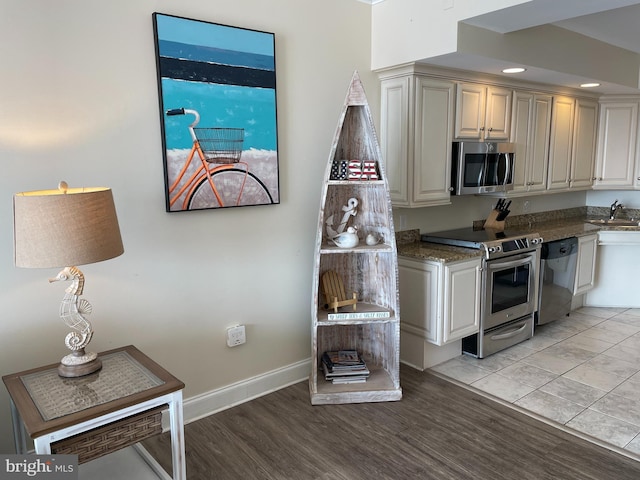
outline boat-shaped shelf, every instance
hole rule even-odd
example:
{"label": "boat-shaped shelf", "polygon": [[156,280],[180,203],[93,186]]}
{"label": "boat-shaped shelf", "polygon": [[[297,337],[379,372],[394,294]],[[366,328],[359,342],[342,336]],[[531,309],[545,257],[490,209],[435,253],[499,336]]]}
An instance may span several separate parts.
{"label": "boat-shaped shelf", "polygon": [[[399,308],[397,251],[389,190],[372,117],[360,78],[356,71],[352,78],[339,120],[326,167],[321,199],[315,253],[311,312],[312,316],[312,357],[314,363],[309,381],[311,404],[327,404],[396,401],[402,398],[399,375]],[[321,359],[324,352],[355,349],[364,361],[370,373],[366,381],[359,383],[336,383],[325,379]],[[321,287],[321,276],[328,271],[336,271],[349,295],[355,292],[357,297],[356,311],[351,304],[336,311],[326,308],[327,301]],[[355,246],[337,246],[333,241],[339,233],[349,232],[350,226],[360,239]],[[376,242],[366,242],[367,236],[372,236]]]}

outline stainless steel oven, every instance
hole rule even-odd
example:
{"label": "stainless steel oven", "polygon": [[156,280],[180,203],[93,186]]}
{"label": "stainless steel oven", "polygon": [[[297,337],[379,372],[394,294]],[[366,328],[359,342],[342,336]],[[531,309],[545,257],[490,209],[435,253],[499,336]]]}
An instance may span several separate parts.
{"label": "stainless steel oven", "polygon": [[485,269],[483,281],[483,298],[484,302],[483,315],[484,328],[488,329],[535,312],[537,308],[539,268],[539,249],[527,252],[485,261]]}
{"label": "stainless steel oven", "polygon": [[461,229],[424,235],[421,240],[472,248],[484,249],[485,255],[483,269],[480,332],[462,340],[463,351],[480,359],[532,337],[534,330],[534,314],[538,307],[538,301],[540,250],[543,240],[536,233],[498,232],[480,230]]}

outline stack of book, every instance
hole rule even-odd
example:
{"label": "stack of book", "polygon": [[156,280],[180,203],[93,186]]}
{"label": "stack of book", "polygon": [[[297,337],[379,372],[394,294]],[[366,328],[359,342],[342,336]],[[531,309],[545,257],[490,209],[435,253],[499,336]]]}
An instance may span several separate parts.
{"label": "stack of book", "polygon": [[336,351],[328,351],[323,353],[321,361],[323,370],[325,375],[325,380],[330,381],[334,384],[361,383],[366,382],[370,373],[364,361],[356,350],[340,350]]}

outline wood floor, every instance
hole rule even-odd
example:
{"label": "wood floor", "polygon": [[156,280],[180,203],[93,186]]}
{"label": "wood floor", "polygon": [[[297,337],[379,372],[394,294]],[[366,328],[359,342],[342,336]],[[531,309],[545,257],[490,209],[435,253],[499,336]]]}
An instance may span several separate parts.
{"label": "wood floor", "polygon": [[[401,371],[403,398],[401,402],[312,406],[309,401],[308,384],[304,382],[186,425],[187,476],[190,480],[215,479],[369,480],[373,479],[494,480],[541,480],[545,479],[580,480],[636,480],[640,478],[640,462],[602,448],[430,374],[402,366]],[[144,446],[170,472],[170,440],[167,433],[145,441]]]}

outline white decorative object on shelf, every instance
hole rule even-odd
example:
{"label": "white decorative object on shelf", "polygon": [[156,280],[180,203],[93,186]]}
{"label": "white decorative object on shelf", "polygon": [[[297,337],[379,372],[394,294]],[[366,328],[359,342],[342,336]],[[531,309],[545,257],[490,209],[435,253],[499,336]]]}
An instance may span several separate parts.
{"label": "white decorative object on shelf", "polygon": [[359,238],[355,227],[348,227],[347,231],[339,234],[332,238],[332,240],[338,247],[343,248],[352,248],[356,247],[359,243]]}
{"label": "white decorative object on shelf", "polygon": [[375,235],[370,233],[370,234],[367,235],[365,240],[367,245],[371,246],[375,245],[380,242],[379,241],[378,237]]}
{"label": "white decorative object on shelf", "polygon": [[350,198],[347,203],[347,205],[342,207],[344,213],[341,222],[335,231],[333,230],[334,214],[327,218],[326,223],[327,235],[332,238],[336,237],[336,236],[344,231],[349,220],[351,216],[355,217],[357,214],[357,207],[359,203],[356,198]]}

